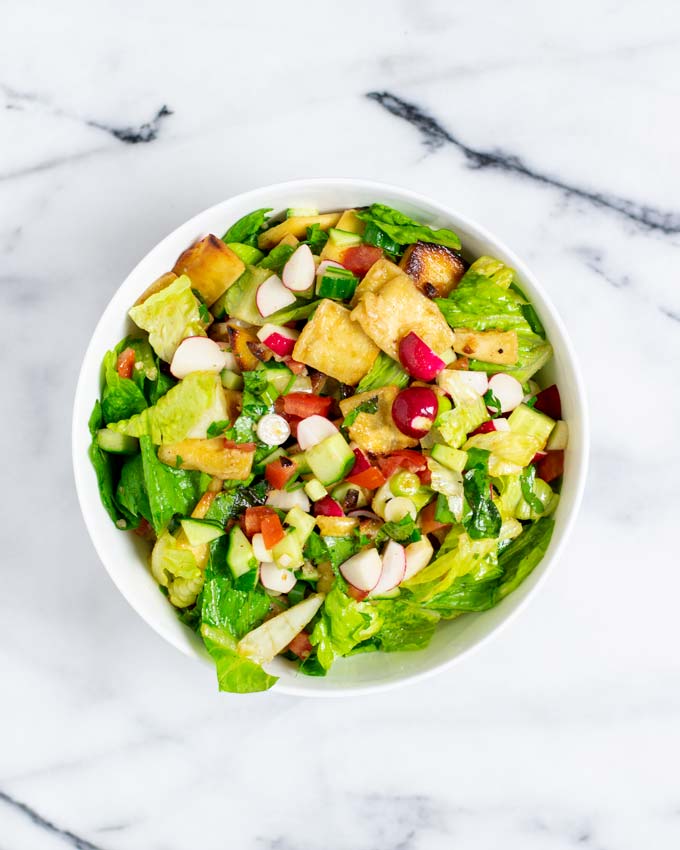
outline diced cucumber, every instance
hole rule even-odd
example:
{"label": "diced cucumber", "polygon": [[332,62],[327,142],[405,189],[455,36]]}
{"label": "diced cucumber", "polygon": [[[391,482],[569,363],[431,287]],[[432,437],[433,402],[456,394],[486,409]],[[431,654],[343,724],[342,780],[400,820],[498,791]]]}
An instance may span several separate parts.
{"label": "diced cucumber", "polygon": [[372,222],[367,222],[363,236],[363,240],[367,243],[383,249],[390,254],[399,254],[401,251],[401,246],[376,225]]}
{"label": "diced cucumber", "polygon": [[235,525],[230,532],[227,556],[227,563],[234,577],[237,578],[250,570],[254,570],[257,566],[257,562],[254,556],[251,544],[239,526]]}
{"label": "diced cucumber", "polygon": [[185,518],[180,521],[190,545],[193,547],[208,543],[224,535],[225,531],[222,527],[213,522],[192,518]]}
{"label": "diced cucumber", "polygon": [[264,255],[262,251],[252,246],[241,243],[235,243],[226,243],[229,248],[247,265],[255,265],[262,259]]}
{"label": "diced cucumber", "polygon": [[139,442],[137,438],[118,433],[108,429],[102,429],[97,432],[97,443],[100,448],[110,453],[121,454],[134,454],[139,448]]}
{"label": "diced cucumber", "polygon": [[342,435],[338,432],[326,438],[316,445],[308,449],[305,453],[306,460],[314,476],[325,486],[341,481],[350,471],[356,459],[353,452]]}
{"label": "diced cucumber", "polygon": [[311,208],[288,208],[286,211],[286,218],[297,217],[314,217],[319,215],[318,209],[309,207]]}
{"label": "diced cucumber", "polygon": [[432,447],[431,453],[431,457],[438,462],[449,469],[454,471],[461,472],[464,470],[467,460],[467,452],[441,444],[437,444]]}
{"label": "diced cucumber", "polygon": [[277,543],[272,549],[272,553],[276,564],[283,569],[294,570],[302,566],[304,559],[302,552],[302,546],[296,529],[287,532],[284,538]]}
{"label": "diced cucumber", "polygon": [[225,369],[221,371],[220,375],[222,386],[227,389],[234,390],[239,390],[243,388],[243,380],[242,376],[230,370]]}
{"label": "diced cucumber", "polygon": [[358,279],[352,274],[337,274],[340,270],[330,266],[317,281],[316,292],[319,297],[341,300],[346,300],[353,296],[358,284]]}
{"label": "diced cucumber", "polygon": [[392,599],[398,597],[400,594],[400,587],[396,587],[384,592],[379,594],[369,594],[371,599]]}
{"label": "diced cucumber", "polygon": [[311,472],[311,469],[308,462],[304,452],[299,452],[296,454],[290,454],[289,456],[292,461],[296,464],[298,474],[301,475],[307,474]]}
{"label": "diced cucumber", "polygon": [[562,420],[558,420],[547,442],[546,447],[547,451],[556,450],[562,450],[567,449],[569,432],[567,423]]}
{"label": "diced cucumber", "polygon": [[311,501],[317,501],[323,498],[327,495],[327,490],[315,477],[305,483],[304,489]]}
{"label": "diced cucumber", "polygon": [[277,367],[268,366],[263,370],[266,376],[267,381],[273,386],[279,395],[285,394],[295,381],[295,375],[287,368],[282,364]]}
{"label": "diced cucumber", "polygon": [[555,425],[555,421],[547,415],[524,404],[521,404],[515,408],[508,418],[508,423],[512,432],[528,436],[536,437],[539,441],[539,448],[543,449]]}
{"label": "diced cucumber", "polygon": [[362,240],[361,236],[359,234],[332,227],[328,230],[329,236],[329,240],[337,247],[348,247],[361,244]]}
{"label": "diced cucumber", "polygon": [[286,524],[294,529],[297,537],[301,546],[305,546],[304,545],[315,526],[316,522],[315,518],[304,512],[301,508],[296,506],[289,511],[284,520]]}

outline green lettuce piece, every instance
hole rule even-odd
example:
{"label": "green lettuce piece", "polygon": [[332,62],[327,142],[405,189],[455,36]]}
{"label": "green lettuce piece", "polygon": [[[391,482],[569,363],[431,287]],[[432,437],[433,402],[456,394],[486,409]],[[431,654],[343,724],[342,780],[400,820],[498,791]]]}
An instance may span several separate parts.
{"label": "green lettuce piece", "polygon": [[419,650],[428,646],[440,617],[438,613],[401,598],[391,600],[376,601],[376,607],[381,619],[381,627],[375,638],[381,649],[386,652]]}
{"label": "green lettuce piece", "polygon": [[103,361],[104,383],[101,400],[101,405],[104,423],[109,423],[128,418],[146,409],[147,403],[142,390],[134,380],[120,377],[116,369],[118,350],[106,352]]}
{"label": "green lettuce piece", "polygon": [[221,239],[226,243],[240,243],[254,247],[257,247],[257,236],[263,228],[269,213],[272,212],[272,208],[261,208],[250,213],[237,220],[227,231]]}
{"label": "green lettuce piece", "polygon": [[263,479],[249,486],[240,486],[244,483],[239,481],[239,487],[234,489],[218,493],[212,502],[204,519],[215,521],[222,525],[226,525],[229,520],[237,518],[247,507],[265,504],[267,493],[267,483]]}
{"label": "green lettuce piece", "polygon": [[428,226],[422,225],[397,210],[382,204],[374,203],[368,209],[359,211],[356,216],[366,222],[371,222],[379,229],[385,233],[395,242],[402,246],[415,243],[419,241],[440,244],[455,250],[459,250],[461,246],[460,239],[453,231],[446,229],[434,230]]}
{"label": "green lettuce piece", "polygon": [[192,605],[203,588],[204,575],[197,562],[195,552],[190,548],[181,544],[177,537],[166,529],[160,533],[151,553],[150,565],[152,574],[160,586],[166,588],[170,603],[177,608],[184,609]]}
{"label": "green lettuce piece", "polygon": [[216,317],[228,316],[259,326],[270,323],[279,325],[309,317],[316,308],[319,302],[302,298],[298,298],[295,303],[265,318],[260,313],[257,307],[256,300],[257,289],[273,273],[271,269],[266,267],[263,260],[259,266],[248,266],[241,276],[212,307],[213,312]]}
{"label": "green lettuce piece", "polygon": [[463,486],[466,504],[468,509],[462,521],[467,532],[472,539],[495,538],[499,536],[502,524],[502,517],[499,509],[492,499],[488,466],[489,451],[472,448],[468,452],[466,471],[463,477]]}
{"label": "green lettuce piece", "polygon": [[188,375],[174,386],[151,407],[141,413],[120,422],[110,423],[108,427],[117,432],[137,437],[149,434],[156,445],[177,442],[186,438],[205,438],[212,422],[227,419],[226,401],[219,375],[212,372],[195,372]]}
{"label": "green lettuce piece", "polygon": [[337,571],[339,566],[360,550],[363,546],[360,534],[357,529],[343,537],[321,536],[317,532],[312,532],[307,539],[304,549],[304,557],[316,564],[324,562],[330,562],[332,567]]}
{"label": "green lettuce piece", "polygon": [[156,354],[163,360],[169,363],[181,341],[189,336],[205,336],[206,323],[202,320],[200,309],[201,304],[192,291],[191,281],[188,276],[183,275],[167,287],[146,299],[143,303],[129,309],[129,315],[136,325],[149,333],[149,342]]}
{"label": "green lettuce piece", "polygon": [[503,572],[503,576],[498,589],[498,600],[502,599],[518,587],[543,558],[551,539],[554,528],[554,521],[550,518],[543,518],[530,525],[503,550],[499,557],[499,565]]}
{"label": "green lettuce piece", "polygon": [[377,389],[384,386],[394,385],[400,388],[406,387],[410,380],[408,373],[394,360],[388,355],[381,350],[368,373],[361,380],[356,389],[357,393],[361,393],[367,391]]}
{"label": "green lettuce piece", "polygon": [[370,638],[379,631],[381,623],[380,616],[376,607],[368,602],[357,602],[347,595],[342,588],[340,580],[336,579],[335,583],[325,599],[317,622],[310,637],[311,644],[317,648],[317,659],[324,669],[328,670],[337,656],[346,656],[358,644]]}
{"label": "green lettuce piece", "polygon": [[508,365],[486,363],[474,359],[470,360],[470,369],[494,373],[505,371],[524,384],[552,357],[552,346],[535,330],[537,317],[534,312],[531,316],[531,322],[527,320],[527,301],[515,287],[506,288],[470,267],[457,287],[446,299],[434,299],[452,328],[470,328],[477,331],[494,330],[516,332],[518,340],[518,360],[516,364]]}
{"label": "green lettuce piece", "polygon": [[140,453],[125,461],[121,469],[120,478],[116,492],[116,497],[119,504],[135,517],[143,517],[151,524],[152,516],[144,478],[143,461]]}
{"label": "green lettuce piece", "polygon": [[385,522],[379,530],[375,537],[374,543],[377,547],[386,540],[391,539],[404,545],[420,540],[422,535],[414,519],[410,514],[406,514],[404,517],[396,521]]}
{"label": "green lettuce piece", "polygon": [[280,275],[285,265],[295,251],[295,247],[288,245],[277,245],[272,249],[268,255],[257,264],[259,268],[267,269],[272,271],[278,275]]}
{"label": "green lettuce piece", "polygon": [[174,515],[189,515],[203,492],[201,473],[176,469],[161,462],[157,456],[157,450],[149,436],[143,435],[139,438],[144,486],[148,500],[150,520],[157,535],[166,527]]}
{"label": "green lettuce piece", "polygon": [[478,396],[477,398],[443,413],[436,419],[436,426],[444,441],[453,448],[460,448],[466,440],[468,434],[490,418],[485,404],[482,398]]}
{"label": "green lettuce piece", "polygon": [[497,565],[495,568],[485,569],[480,577],[475,572],[469,573],[454,580],[449,588],[438,594],[426,603],[427,609],[437,613],[444,619],[451,619],[462,613],[484,611],[497,605],[499,580],[502,575],[502,570]]}
{"label": "green lettuce piece", "polygon": [[320,255],[329,238],[329,235],[326,231],[322,230],[319,224],[316,223],[307,228],[305,243],[308,244],[313,254]]}
{"label": "green lettuce piece", "polygon": [[113,522],[121,529],[135,528],[138,523],[130,512],[116,499],[116,484],[118,479],[121,463],[120,457],[102,450],[99,446],[97,439],[97,433],[104,423],[101,403],[97,400],[94,405],[88,424],[91,438],[88,454],[96,475],[99,493],[103,505]]}
{"label": "green lettuce piece", "polygon": [[203,624],[201,628],[201,633],[204,643],[216,666],[217,678],[220,691],[235,693],[250,693],[269,690],[279,679],[267,673],[261,666],[250,660],[239,655],[236,650],[237,643],[228,631]]}

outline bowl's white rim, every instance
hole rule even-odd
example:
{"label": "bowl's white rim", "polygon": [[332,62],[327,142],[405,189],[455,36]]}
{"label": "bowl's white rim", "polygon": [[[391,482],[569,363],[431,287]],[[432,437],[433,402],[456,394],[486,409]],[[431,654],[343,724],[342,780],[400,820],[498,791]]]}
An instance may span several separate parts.
{"label": "bowl's white rim", "polygon": [[581,369],[569,335],[556,307],[525,262],[481,225],[450,207],[417,192],[384,182],[347,178],[311,178],[266,185],[225,199],[201,211],[166,235],[139,261],[112,295],[92,334],[81,364],[74,399],[72,422],[72,462],[78,500],[88,533],[100,560],[118,590],[137,614],[158,634],[186,655],[204,661],[208,661],[185,646],[179,645],[139,611],[133,599],[120,588],[109,568],[94,526],[88,519],[88,510],[84,496],[83,477],[87,472],[87,457],[82,457],[82,447],[77,444],[77,428],[82,426],[81,419],[91,400],[85,398],[85,365],[92,357],[99,329],[103,325],[117,293],[157,249],[177,232],[230,200],[247,202],[248,198],[261,196],[264,191],[299,193],[312,186],[367,189],[379,192],[396,193],[406,200],[432,209],[459,222],[479,238],[499,248],[510,260],[522,279],[527,280],[539,294],[559,333],[573,371],[582,433],[579,452],[571,466],[577,481],[573,481],[573,505],[560,534],[534,585],[519,604],[489,632],[475,643],[452,658],[428,669],[410,674],[391,682],[333,688],[329,690],[312,690],[294,683],[279,681],[275,686],[276,693],[303,697],[330,698],[363,695],[385,691],[427,679],[448,669],[470,657],[503,631],[535,597],[539,588],[544,587],[547,577],[560,557],[570,536],[582,503],[588,467],[590,434],[588,405]]}

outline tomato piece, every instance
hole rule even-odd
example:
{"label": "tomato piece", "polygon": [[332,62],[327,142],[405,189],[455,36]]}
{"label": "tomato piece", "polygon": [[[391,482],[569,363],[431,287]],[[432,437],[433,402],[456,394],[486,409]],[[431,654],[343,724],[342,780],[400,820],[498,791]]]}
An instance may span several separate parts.
{"label": "tomato piece", "polygon": [[543,413],[556,420],[562,419],[561,398],[557,385],[552,385],[539,392],[536,396],[535,409]]}
{"label": "tomato piece", "polygon": [[119,377],[128,379],[132,376],[135,363],[135,353],[132,348],[128,347],[120,353],[117,359],[116,368]]}
{"label": "tomato piece", "polygon": [[303,630],[290,642],[287,648],[289,650],[303,660],[310,656],[312,651],[312,647],[309,634]]}
{"label": "tomato piece", "polygon": [[347,587],[347,592],[354,600],[359,601],[363,601],[368,595],[369,591],[360,590],[349,583]]}
{"label": "tomato piece", "polygon": [[277,413],[304,418],[314,415],[328,416],[332,403],[332,398],[315,395],[311,393],[298,392],[294,392],[287,395],[281,396],[276,400],[275,406]]}
{"label": "tomato piece", "polygon": [[281,457],[267,464],[265,468],[265,479],[273,488],[278,490],[283,489],[288,482],[293,478],[297,470],[297,464],[293,461],[286,457]]}
{"label": "tomato piece", "polygon": [[274,511],[272,513],[262,517],[260,525],[263,538],[263,542],[266,549],[270,550],[285,537],[285,534],[279,517]]}
{"label": "tomato piece", "polygon": [[547,455],[536,464],[537,476],[547,483],[549,483],[562,475],[564,468],[564,450],[547,451]]}
{"label": "tomato piece", "polygon": [[424,469],[420,470],[416,472],[420,481],[421,485],[428,486],[431,484],[432,479],[432,475],[428,466]]}
{"label": "tomato piece", "polygon": [[422,533],[429,534],[447,527],[447,524],[439,522],[435,518],[435,514],[437,503],[436,499],[423,508],[420,514],[420,525]]}
{"label": "tomato piece", "polygon": [[390,477],[398,468],[402,468],[408,471],[419,472],[427,468],[427,462],[425,457],[419,452],[407,449],[399,450],[378,459],[378,464],[386,479]]}
{"label": "tomato piece", "polygon": [[137,528],[133,530],[134,534],[142,538],[147,540],[151,540],[155,539],[155,534],[152,527],[149,523],[145,518],[141,518],[139,524]]}
{"label": "tomato piece", "polygon": [[382,249],[374,246],[363,244],[346,249],[342,255],[342,265],[353,273],[359,277],[364,277],[374,263],[381,259],[383,255]]}
{"label": "tomato piece", "polygon": [[346,478],[346,482],[369,489],[375,489],[381,486],[385,483],[386,479],[381,470],[376,467],[371,467],[358,473],[351,475]]}
{"label": "tomato piece", "polygon": [[246,508],[243,518],[244,530],[245,534],[250,537],[254,534],[262,532],[261,525],[264,517],[272,514],[276,515],[273,509],[267,506],[254,506]]}
{"label": "tomato piece", "polygon": [[286,418],[290,427],[291,433],[294,438],[297,438],[297,429],[299,424],[302,420],[300,417],[288,416]]}
{"label": "tomato piece", "polygon": [[248,442],[249,443],[238,443],[224,438],[224,449],[237,449],[246,452],[254,452],[256,449],[256,444]]}

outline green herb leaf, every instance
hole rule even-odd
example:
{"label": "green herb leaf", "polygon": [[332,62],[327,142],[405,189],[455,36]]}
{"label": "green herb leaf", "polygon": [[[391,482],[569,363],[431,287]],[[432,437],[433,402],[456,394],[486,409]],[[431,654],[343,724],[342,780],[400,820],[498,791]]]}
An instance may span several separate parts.
{"label": "green herb leaf", "polygon": [[520,482],[522,494],[524,499],[532,510],[539,514],[544,513],[545,507],[541,501],[534,493],[534,485],[536,470],[534,466],[530,465],[524,469],[520,475]]}
{"label": "green herb leaf", "polygon": [[234,242],[242,243],[250,246],[257,247],[257,237],[259,233],[263,228],[268,215],[272,210],[272,208],[261,208],[250,213],[240,219],[231,226],[222,238],[225,243]]}
{"label": "green herb leaf", "polygon": [[406,544],[420,540],[422,535],[414,520],[410,514],[406,514],[403,518],[397,521],[386,522],[379,530],[375,538],[376,545],[379,545],[386,540],[390,538],[402,544]]}
{"label": "green herb leaf", "polygon": [[295,247],[288,245],[277,245],[271,250],[269,254],[258,263],[258,267],[272,270],[275,273],[280,275],[285,265],[295,251]]}
{"label": "green herb leaf", "polygon": [[491,412],[492,418],[497,418],[502,415],[502,407],[500,402],[494,394],[492,390],[488,389],[483,397],[486,406]]}
{"label": "green herb leaf", "polygon": [[313,254],[319,255],[328,241],[328,233],[321,229],[320,224],[316,223],[307,228],[305,243],[308,244]]}
{"label": "green herb leaf", "polygon": [[463,524],[472,540],[498,537],[502,523],[500,514],[490,495],[490,481],[487,471],[482,468],[476,467],[466,472],[463,478],[465,498],[471,512],[463,517]]}
{"label": "green herb leaf", "polygon": [[344,419],[341,426],[342,428],[347,429],[353,425],[357,418],[362,413],[373,414],[377,413],[379,400],[377,396],[374,396],[363,401],[351,410]]}
{"label": "green herb leaf", "polygon": [[225,433],[231,426],[231,422],[228,420],[219,420],[210,424],[207,430],[207,436],[210,438],[219,436]]}
{"label": "green herb leaf", "polygon": [[399,211],[382,204],[372,204],[367,210],[363,210],[357,213],[357,217],[367,222],[371,222],[401,246],[414,243],[419,241],[440,244],[455,250],[459,250],[461,246],[460,239],[454,232],[447,229],[434,230],[428,226],[420,224]]}

